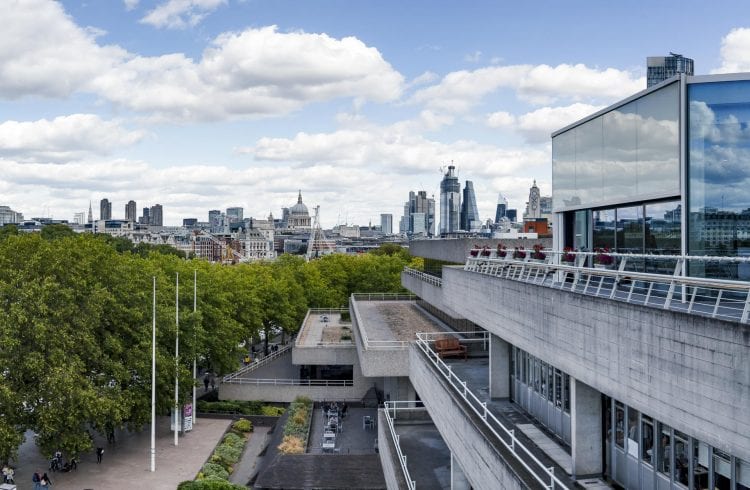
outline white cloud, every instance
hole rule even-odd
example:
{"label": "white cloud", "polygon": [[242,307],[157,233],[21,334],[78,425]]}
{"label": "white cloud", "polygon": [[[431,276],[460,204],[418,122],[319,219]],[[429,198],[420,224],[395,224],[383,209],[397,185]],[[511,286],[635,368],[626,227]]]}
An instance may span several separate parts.
{"label": "white cloud", "polygon": [[124,4],[127,11],[129,11],[133,10],[138,6],[139,0],[124,0]]}
{"label": "white cloud", "polygon": [[15,158],[21,161],[39,161],[64,162],[83,158],[89,155],[108,155],[116,148],[133,144],[142,139],[146,133],[142,131],[128,131],[115,121],[106,121],[94,114],[75,114],[66,116],[61,116],[51,120],[45,119],[27,122],[15,121],[6,121],[0,124],[0,155]]}
{"label": "white cloud", "polygon": [[142,23],[148,24],[158,28],[179,29],[184,29],[188,27],[193,27],[202,21],[207,15],[215,10],[220,6],[226,4],[226,0],[168,0],[156,6],[141,19]]}
{"label": "white cloud", "polygon": [[645,88],[645,79],[635,78],[631,73],[611,68],[600,70],[587,67],[581,64],[575,65],[562,64],[555,67],[544,65],[515,65],[486,67],[471,71],[463,70],[449,73],[437,84],[417,91],[411,101],[425,105],[429,108],[461,113],[467,111],[479,103],[485,96],[503,88],[514,89],[519,98],[536,104],[548,104],[563,99],[575,101],[610,101],[630,95]]}
{"label": "white cloud", "polygon": [[488,114],[486,118],[486,122],[489,127],[496,128],[509,128],[514,126],[516,122],[515,116],[510,113],[506,111],[499,111],[494,113]]}
{"label": "white cloud", "polygon": [[482,56],[482,52],[478,50],[474,52],[466,55],[465,54],[464,61],[466,61],[472,63],[478,63],[480,60]]}
{"label": "white cloud", "polygon": [[598,106],[580,103],[575,103],[569,106],[555,107],[544,107],[522,115],[516,116],[504,111],[496,112],[488,115],[486,121],[489,127],[511,129],[523,135],[526,141],[532,143],[539,143],[549,141],[551,133],[600,110],[603,106]]}
{"label": "white cloud", "polygon": [[99,46],[95,40],[98,31],[78,27],[64,11],[61,3],[42,0],[15,0],[3,9],[3,27],[0,31],[0,98],[14,99],[30,95],[50,97],[65,97],[79,89],[89,80],[106,71],[126,54],[124,50],[113,46]]}
{"label": "white cloud", "polygon": [[750,71],[750,28],[734,28],[722,40],[722,44],[720,52],[721,56],[721,67],[711,72],[714,73],[726,73],[745,72]]}

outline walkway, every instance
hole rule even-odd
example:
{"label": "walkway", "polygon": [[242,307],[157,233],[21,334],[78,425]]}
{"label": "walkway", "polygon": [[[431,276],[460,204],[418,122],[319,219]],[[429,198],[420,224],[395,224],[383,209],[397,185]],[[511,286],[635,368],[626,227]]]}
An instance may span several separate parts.
{"label": "walkway", "polygon": [[[93,445],[105,448],[102,464],[97,464],[95,450],[83,455],[77,471],[66,473],[49,473],[55,490],[79,490],[84,489],[107,490],[118,490],[131,486],[156,490],[174,490],[181,481],[193,479],[222,437],[230,421],[202,418],[197,421],[192,432],[180,437],[178,447],[174,446],[173,432],[169,431],[169,417],[159,417],[157,421],[156,448],[156,472],[150,472],[150,426],[143,431],[134,433],[116,431],[116,444],[108,445],[105,438],[96,437]],[[39,452],[34,443],[34,433],[26,432],[26,441],[19,450],[19,461],[16,471],[16,481],[19,490],[32,489],[31,478],[35,470],[46,471],[49,462]]]}
{"label": "walkway", "polygon": [[234,467],[234,471],[230,477],[230,482],[246,486],[255,473],[258,456],[265,447],[268,440],[268,433],[271,427],[255,426],[244,450],[241,459]]}

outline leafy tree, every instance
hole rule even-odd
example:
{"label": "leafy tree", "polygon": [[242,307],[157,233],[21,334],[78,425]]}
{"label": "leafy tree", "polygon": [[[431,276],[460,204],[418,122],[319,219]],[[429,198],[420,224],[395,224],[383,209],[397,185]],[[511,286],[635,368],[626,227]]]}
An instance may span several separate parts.
{"label": "leafy tree", "polygon": [[0,227],[0,241],[9,236],[15,236],[19,234],[18,227],[14,224],[6,224]]}
{"label": "leafy tree", "polygon": [[41,236],[45,239],[50,240],[75,236],[76,234],[70,227],[64,224],[50,224],[42,227],[41,232]]}

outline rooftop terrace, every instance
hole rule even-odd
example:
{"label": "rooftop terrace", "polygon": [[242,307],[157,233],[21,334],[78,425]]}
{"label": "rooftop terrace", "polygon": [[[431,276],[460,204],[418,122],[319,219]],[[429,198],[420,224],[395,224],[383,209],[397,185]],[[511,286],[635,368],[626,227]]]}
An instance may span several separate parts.
{"label": "rooftop terrace", "polygon": [[327,309],[311,309],[306,316],[296,340],[296,347],[313,347],[339,345],[352,345],[351,322],[343,319],[344,315],[348,316],[348,310],[344,309],[337,310]]}

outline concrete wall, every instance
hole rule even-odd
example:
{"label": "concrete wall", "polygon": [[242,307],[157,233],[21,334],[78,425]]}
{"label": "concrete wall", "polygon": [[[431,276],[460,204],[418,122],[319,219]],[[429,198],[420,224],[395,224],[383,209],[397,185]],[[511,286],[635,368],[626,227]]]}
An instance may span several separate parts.
{"label": "concrete wall", "polygon": [[474,245],[485,246],[495,249],[498,243],[502,243],[510,250],[517,246],[522,246],[527,249],[531,249],[535,243],[541,243],[546,249],[552,246],[552,238],[526,239],[489,239],[467,238],[465,239],[421,240],[417,240],[409,242],[409,250],[412,255],[432,259],[462,264],[464,263]]}
{"label": "concrete wall", "polygon": [[352,331],[362,372],[367,377],[404,377],[409,375],[409,361],[408,348],[367,348],[361,333],[360,319],[355,307],[350,305],[351,316],[352,320]]}
{"label": "concrete wall", "polygon": [[528,488],[505,461],[498,450],[485,437],[476,424],[476,417],[467,412],[437,376],[429,363],[423,356],[415,344],[410,350],[411,380],[440,434],[458,461],[472,487],[478,490],[513,489]]}
{"label": "concrete wall", "polygon": [[292,352],[292,363],[295,365],[351,365],[358,364],[358,357],[354,344],[346,345],[321,346],[303,347],[293,347]]}
{"label": "concrete wall", "polygon": [[378,411],[378,423],[377,427],[378,433],[378,445],[379,453],[387,488],[389,490],[398,490],[407,489],[406,480],[398,458],[398,456],[392,436],[382,409]]}
{"label": "concrete wall", "polygon": [[401,274],[401,284],[410,291],[420,298],[454,318],[462,318],[459,314],[449,308],[443,301],[443,294],[440,287],[430,284],[418,278],[403,272]]}
{"label": "concrete wall", "polygon": [[745,460],[750,459],[750,326],[586,296],[446,267],[443,272],[443,301],[462,315],[510,343],[559,368],[586,384],[678,429]]}

